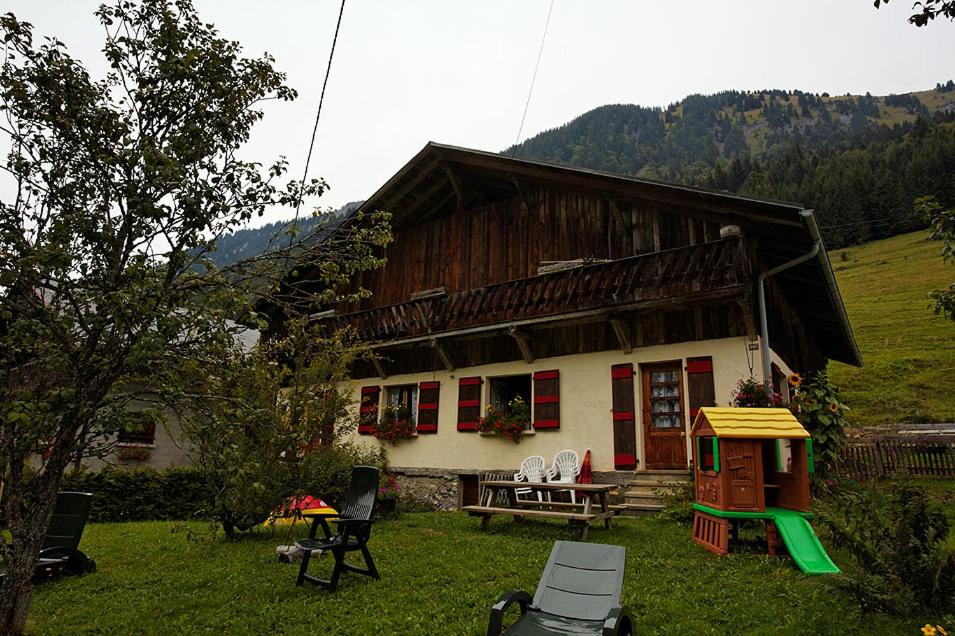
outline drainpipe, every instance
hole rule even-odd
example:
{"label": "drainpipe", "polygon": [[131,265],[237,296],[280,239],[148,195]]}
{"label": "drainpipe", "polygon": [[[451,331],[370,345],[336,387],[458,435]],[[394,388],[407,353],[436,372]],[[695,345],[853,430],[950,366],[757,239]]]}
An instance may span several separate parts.
{"label": "drainpipe", "polygon": [[760,319],[760,335],[761,341],[760,345],[764,385],[767,395],[772,395],[772,376],[767,311],[765,296],[765,281],[772,276],[816,257],[819,253],[822,241],[815,220],[813,210],[801,210],[800,215],[805,222],[813,243],[809,252],[774,268],[759,274],[757,285],[758,304]]}

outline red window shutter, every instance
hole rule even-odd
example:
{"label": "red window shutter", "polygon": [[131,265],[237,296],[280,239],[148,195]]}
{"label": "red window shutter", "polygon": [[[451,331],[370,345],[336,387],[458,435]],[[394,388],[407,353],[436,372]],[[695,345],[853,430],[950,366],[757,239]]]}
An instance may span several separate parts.
{"label": "red window shutter", "polygon": [[687,378],[688,384],[687,389],[689,404],[689,412],[691,419],[695,418],[701,406],[716,406],[712,357],[687,358]]}
{"label": "red window shutter", "polygon": [[480,416],[482,377],[466,377],[459,380],[457,431],[477,431]]}
{"label": "red window shutter", "polygon": [[419,385],[419,394],[417,428],[418,434],[430,434],[437,433],[438,425],[438,413],[440,382],[435,381],[433,382],[421,382]]}
{"label": "red window shutter", "polygon": [[634,380],[634,367],[632,363],[612,365],[611,370],[613,445],[614,449],[614,464],[615,470],[631,470],[636,468],[636,426]]}
{"label": "red window shutter", "polygon": [[534,420],[533,425],[535,429],[558,429],[560,423],[559,410],[559,372],[555,370],[535,372],[533,376],[533,382]]}
{"label": "red window shutter", "polygon": [[359,408],[359,418],[358,433],[363,435],[372,434],[378,418],[380,391],[380,387],[376,386],[366,386],[361,388],[361,402]]}

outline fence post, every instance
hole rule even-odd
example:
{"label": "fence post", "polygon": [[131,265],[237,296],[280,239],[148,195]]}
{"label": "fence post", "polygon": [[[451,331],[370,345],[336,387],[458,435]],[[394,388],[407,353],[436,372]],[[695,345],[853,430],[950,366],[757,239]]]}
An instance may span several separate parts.
{"label": "fence post", "polygon": [[883,464],[882,455],[882,446],[880,440],[876,439],[874,446],[875,454],[876,474],[878,478],[883,478],[886,474]]}

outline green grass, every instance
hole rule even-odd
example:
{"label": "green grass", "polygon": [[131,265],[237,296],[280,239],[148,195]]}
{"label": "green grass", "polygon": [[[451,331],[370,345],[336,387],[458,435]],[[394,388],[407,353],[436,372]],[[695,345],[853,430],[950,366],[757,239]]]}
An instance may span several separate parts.
{"label": "green grass", "polygon": [[853,425],[864,426],[898,422],[955,422],[955,322],[936,315],[929,308],[928,292],[947,286],[955,277],[955,267],[942,262],[939,243],[927,241],[927,232],[916,232],[833,252],[830,256],[851,323],[861,350],[864,368],[857,368],[837,363],[829,364],[830,377],[851,409],[850,421]]}
{"label": "green grass", "polygon": [[[155,634],[238,633],[341,634],[345,635],[484,634],[489,607],[504,590],[520,588],[533,592],[554,539],[570,538],[568,527],[555,523],[514,522],[496,518],[487,532],[478,531],[478,521],[460,513],[419,513],[380,523],[370,545],[384,579],[378,582],[346,574],[337,593],[293,586],[297,566],[277,563],[273,549],[281,538],[262,533],[259,537],[236,542],[203,539],[190,541],[167,521],[89,525],[82,546],[99,564],[97,573],[40,586],[35,593],[28,633],[36,634],[117,633]],[[903,619],[864,614],[826,578],[804,577],[788,559],[774,559],[761,555],[757,543],[747,551],[720,559],[691,542],[689,529],[658,519],[621,519],[610,532],[594,528],[590,540],[626,545],[628,554],[624,601],[633,608],[641,633],[666,634],[845,634],[918,634],[918,626],[939,617],[922,616]],[[330,556],[316,560],[311,569],[329,572]],[[202,531],[207,527],[198,522],[189,527]]]}

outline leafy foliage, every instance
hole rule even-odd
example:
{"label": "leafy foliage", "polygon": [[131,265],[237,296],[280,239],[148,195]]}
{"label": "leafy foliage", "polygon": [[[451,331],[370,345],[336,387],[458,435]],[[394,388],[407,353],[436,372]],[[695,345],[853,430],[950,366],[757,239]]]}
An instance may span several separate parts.
{"label": "leafy foliage", "polygon": [[838,459],[839,450],[846,444],[846,412],[850,409],[841,402],[838,389],[830,384],[827,372],[823,370],[817,372],[805,381],[796,374],[789,379],[793,390],[791,406],[799,420],[812,436],[815,463],[821,474],[834,467]]}
{"label": "leafy foliage", "polygon": [[397,446],[398,440],[411,439],[415,433],[415,424],[413,416],[408,408],[404,405],[396,407],[391,406],[384,408],[381,419],[373,423],[372,432],[375,438]]}
{"label": "leafy foliage", "polygon": [[733,392],[732,406],[740,408],[751,407],[777,407],[781,405],[782,399],[779,393],[773,392],[767,394],[765,385],[757,380],[753,376],[739,380]]}
{"label": "leafy foliage", "polygon": [[692,524],[695,514],[692,505],[696,499],[695,481],[691,473],[691,478],[682,482],[678,482],[674,485],[667,488],[661,488],[656,492],[663,506],[660,516],[668,521],[685,526]]}
{"label": "leafy foliage", "polygon": [[[942,257],[945,262],[955,262],[955,207],[947,209],[943,208],[933,196],[919,197],[915,203],[916,213],[920,215],[930,224],[930,239],[942,242]],[[930,297],[934,300],[934,312],[955,320],[955,281],[948,288],[931,292]]]}
{"label": "leafy foliage", "polygon": [[[911,15],[908,20],[912,24],[918,27],[926,26],[929,22],[940,16],[955,20],[955,1],[949,0],[922,0],[913,3],[913,8],[918,11]],[[883,4],[888,4],[889,0],[874,0],[874,5],[877,9]]]}
{"label": "leafy foliage", "polygon": [[930,499],[920,487],[910,484],[892,486],[886,493],[877,488],[844,487],[820,506],[821,518],[834,544],[842,548],[856,563],[846,570],[840,584],[857,598],[865,610],[883,610],[897,613],[912,612],[920,609],[951,611],[955,606],[955,554],[951,554],[945,545],[951,527],[941,507]]}
{"label": "leafy foliage", "polygon": [[[342,387],[350,365],[363,351],[349,342],[345,331],[326,338],[308,326],[307,319],[287,322],[287,336],[258,344],[248,352],[234,347],[230,355],[219,361],[213,375],[201,364],[187,371],[180,385],[186,393],[177,397],[177,401],[189,400],[190,406],[181,417],[183,434],[191,441],[196,463],[213,486],[213,516],[230,536],[258,525],[291,494],[313,494],[295,491],[309,484],[302,473],[317,463],[308,454],[323,448],[323,462],[333,462],[336,448],[341,448],[340,439],[357,425],[346,390]],[[355,454],[347,449],[345,457]]]}
{"label": "leafy foliage", "polygon": [[531,413],[530,406],[519,396],[512,399],[503,410],[493,404],[487,406],[487,414],[478,421],[478,430],[483,433],[493,434],[510,440],[516,443],[520,443],[523,432],[529,428],[531,419]]}

